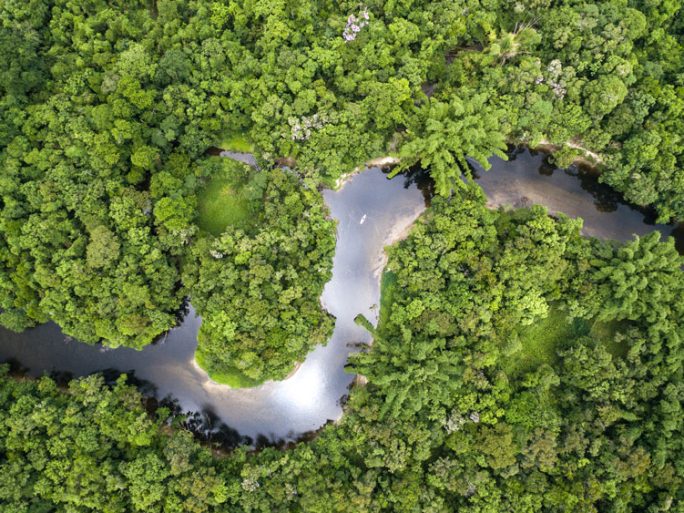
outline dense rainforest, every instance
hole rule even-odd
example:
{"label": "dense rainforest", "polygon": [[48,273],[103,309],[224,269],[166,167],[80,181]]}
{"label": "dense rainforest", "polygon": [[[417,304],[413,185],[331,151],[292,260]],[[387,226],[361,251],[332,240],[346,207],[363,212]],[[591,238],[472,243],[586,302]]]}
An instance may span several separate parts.
{"label": "dense rainforest", "polygon": [[[0,67],[0,309],[0,323],[17,331],[53,319],[70,335],[85,341],[141,348],[173,326],[182,299],[188,295],[207,316],[222,294],[229,303],[230,285],[208,289],[187,284],[182,277],[202,275],[195,266],[211,265],[197,204],[213,175],[205,152],[212,146],[252,149],[265,171],[281,158],[312,188],[325,185],[372,157],[389,154],[402,158],[398,172],[417,163],[430,170],[440,194],[447,195],[467,168],[466,155],[482,162],[512,142],[553,147],[561,165],[579,157],[599,167],[602,178],[636,204],[654,206],[663,220],[684,217],[682,154],[684,83],[683,21],[680,2],[627,1],[416,1],[355,3],[266,1],[237,2],[9,0],[0,5],[0,46],[5,54]],[[292,367],[307,344],[300,340],[284,351],[273,329],[249,351],[223,343],[224,354],[210,355],[223,341],[212,338],[233,331],[231,320],[218,320],[204,330],[206,354],[216,371],[233,372],[235,366],[219,364],[242,353],[240,366],[258,380],[282,376],[286,358]],[[329,263],[322,260],[322,275],[313,267],[298,276],[304,290],[286,290],[309,305],[316,301]],[[276,320],[282,313],[276,295],[258,290],[265,315]],[[299,226],[322,226],[323,212],[307,199],[313,212],[292,222]],[[319,312],[313,331],[326,332]],[[252,330],[249,319],[235,333]],[[204,217],[222,217],[219,207]],[[282,362],[272,367],[266,360],[272,356]]]}
{"label": "dense rainforest", "polygon": [[150,415],[140,394],[121,378],[110,387],[98,375],[73,381],[63,390],[47,376],[37,381],[10,377],[6,368],[0,379],[0,495],[3,511],[204,512],[350,511],[468,512],[651,512],[682,511],[684,446],[682,404],[683,262],[670,240],[664,244],[655,234],[620,245],[580,237],[580,221],[549,217],[541,207],[512,211],[487,210],[482,192],[472,185],[450,200],[437,200],[405,241],[392,251],[388,267],[392,299],[388,311],[384,306],[372,349],[354,357],[350,366],[368,377],[368,385],[354,387],[342,421],[322,429],[314,440],[285,449],[265,448],[253,453],[245,446],[214,455],[182,429],[184,421],[163,408]]}
{"label": "dense rainforest", "polygon": [[[671,243],[652,235],[621,244],[581,237],[581,221],[549,216],[541,207],[493,212],[469,177],[468,157],[483,164],[513,143],[550,149],[557,164],[586,163],[631,203],[654,209],[661,221],[684,219],[684,8],[679,0],[423,0],[349,1],[4,0],[0,5],[0,324],[18,331],[52,320],[81,342],[142,348],[176,325],[182,304],[189,299],[203,319],[196,361],[218,382],[244,387],[287,376],[314,346],[327,340],[334,322],[318,303],[331,268],[335,233],[319,192],[373,157],[397,156],[396,174],[418,165],[431,174],[438,196],[407,239],[392,250],[384,279],[380,324],[373,330],[374,346],[351,359],[348,370],[364,375],[369,383],[352,389],[341,422],[323,428],[314,440],[287,448],[220,450],[192,439],[186,419],[165,408],[154,409],[124,377],[111,384],[96,374],[61,386],[49,376],[33,381],[2,368],[0,375],[0,510],[15,513],[41,512],[370,511],[443,512],[659,512],[684,510],[683,354],[684,262]],[[218,149],[254,152],[259,166],[255,170],[215,156]]]}
{"label": "dense rainforest", "polygon": [[324,285],[330,278],[335,241],[333,221],[327,220],[322,198],[315,188],[303,186],[295,176],[278,168],[268,173],[254,173],[242,165],[226,159],[213,163],[211,188],[200,197],[203,226],[217,234],[206,233],[197,239],[189,252],[190,258],[183,268],[183,283],[192,297],[193,305],[203,315],[196,360],[217,381],[234,386],[251,386],[267,378],[284,379],[292,370],[292,363],[303,359],[314,346],[327,342],[332,332],[334,319],[322,309],[319,301]]}

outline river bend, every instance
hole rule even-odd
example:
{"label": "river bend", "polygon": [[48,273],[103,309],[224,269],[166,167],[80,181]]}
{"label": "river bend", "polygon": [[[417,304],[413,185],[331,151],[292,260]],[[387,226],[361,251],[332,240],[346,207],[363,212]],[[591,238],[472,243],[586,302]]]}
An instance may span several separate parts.
{"label": "river bend", "polygon": [[[213,383],[194,363],[197,330],[201,321],[190,308],[180,326],[170,331],[162,340],[139,351],[125,348],[111,349],[83,344],[65,337],[53,322],[18,334],[0,328],[0,360],[15,359],[33,375],[63,371],[77,377],[108,369],[131,373],[153,386],[156,398],[174,397],[181,411],[194,412],[198,423],[219,433],[232,433],[233,443],[259,440],[290,441],[342,415],[341,403],[354,377],[343,370],[348,356],[356,344],[369,343],[370,335],[352,320],[359,313],[376,322],[379,297],[379,280],[384,264],[384,248],[403,236],[425,207],[425,197],[415,183],[424,183],[424,176],[419,173],[407,178],[400,176],[388,181],[379,169],[370,169],[350,177],[340,189],[323,193],[332,217],[337,221],[337,242],[331,281],[325,287],[321,302],[336,318],[334,333],[328,344],[314,349],[293,376],[281,382],[269,382],[252,389],[234,389]],[[490,206],[524,206],[536,203],[545,205],[552,213],[561,212],[584,219],[584,234],[622,241],[654,230],[677,237],[682,252],[683,226],[653,225],[643,213],[625,204],[615,192],[597,183],[595,177],[577,170],[559,170],[547,164],[544,156],[524,151],[512,153],[509,163],[494,157],[492,169],[485,173],[475,167],[479,183],[487,194]]]}

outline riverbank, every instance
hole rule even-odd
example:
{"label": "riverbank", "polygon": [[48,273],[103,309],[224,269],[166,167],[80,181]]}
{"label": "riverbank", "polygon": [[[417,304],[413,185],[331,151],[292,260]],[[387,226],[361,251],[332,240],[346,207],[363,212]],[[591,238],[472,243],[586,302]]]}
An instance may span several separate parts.
{"label": "riverbank", "polygon": [[[370,334],[352,321],[360,312],[377,323],[387,298],[380,293],[387,246],[406,235],[425,203],[414,178],[398,176],[390,181],[379,169],[356,174],[337,191],[323,190],[324,198],[337,225],[337,238],[332,279],[325,287],[321,301],[337,319],[335,330],[327,346],[318,346],[287,380],[265,383],[255,388],[235,389],[210,382],[206,373],[193,364],[200,320],[191,308],[179,326],[169,332],[165,340],[139,351],[123,348],[106,351],[65,338],[56,325],[49,324],[18,334],[0,329],[0,359],[17,359],[34,376],[55,371],[81,376],[108,369],[135,373],[136,378],[155,384],[157,398],[175,397],[181,412],[197,412],[197,417],[209,419],[215,428],[226,425],[253,439],[264,433],[272,441],[295,441],[303,433],[311,432],[342,415],[341,399],[349,393],[349,384],[366,381],[344,372],[349,352],[371,341]],[[595,177],[553,168],[544,162],[544,156],[523,151],[512,155],[509,162],[494,158],[492,168],[477,179],[487,194],[498,197],[498,205],[539,202],[554,212],[568,211],[569,216],[586,218],[585,227],[599,230],[586,234],[623,240],[657,229],[666,234],[673,227],[648,225],[643,214],[623,204],[601,184],[597,189]]]}
{"label": "riverbank", "polygon": [[400,158],[393,156],[382,156],[368,160],[363,166],[358,166],[348,173],[346,173],[339,177],[335,182],[333,189],[337,190],[350,180],[357,174],[367,169],[372,168],[387,169],[395,166],[400,163]]}
{"label": "riverbank", "polygon": [[551,154],[565,148],[569,148],[580,152],[584,155],[575,156],[572,163],[598,172],[598,168],[603,162],[603,157],[600,155],[576,143],[569,141],[562,144],[555,144],[545,139],[543,139],[536,145],[528,147],[535,151],[540,151]]}
{"label": "riverbank", "polygon": [[236,368],[230,369],[225,369],[220,372],[212,372],[208,370],[208,363],[199,350],[196,352],[192,361],[196,368],[202,372],[206,373],[208,380],[217,385],[228,386],[234,389],[253,388],[263,384],[264,381],[258,381],[250,378]]}

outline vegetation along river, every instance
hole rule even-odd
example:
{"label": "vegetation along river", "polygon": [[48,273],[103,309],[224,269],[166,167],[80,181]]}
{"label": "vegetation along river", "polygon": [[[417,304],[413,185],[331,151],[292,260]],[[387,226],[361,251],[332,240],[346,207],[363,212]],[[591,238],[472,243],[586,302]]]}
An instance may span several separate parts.
{"label": "vegetation along river", "polygon": [[[199,425],[236,441],[258,440],[292,440],[341,416],[343,401],[353,378],[344,368],[348,355],[355,345],[370,342],[370,335],[352,320],[359,312],[375,322],[379,300],[379,281],[384,263],[384,247],[401,238],[425,207],[426,192],[418,189],[419,176],[387,180],[381,171],[375,168],[353,175],[338,191],[324,191],[325,200],[337,225],[337,242],[332,279],[326,286],[321,300],[324,307],[336,317],[335,331],[329,343],[314,350],[291,377],[281,382],[270,382],[253,389],[234,389],[213,383],[194,363],[197,330],[201,321],[190,308],[180,325],[161,340],[141,351],[125,348],[111,349],[83,344],[64,336],[56,325],[51,323],[18,334],[0,329],[0,360],[14,360],[33,375],[49,372],[64,372],[79,376],[108,369],[130,373],[153,386],[157,398],[174,397],[180,410],[194,412]],[[611,239],[623,240],[658,229],[665,236],[674,235],[681,253],[684,236],[682,226],[653,225],[645,214],[623,203],[617,194],[597,183],[595,177],[577,170],[557,170],[545,163],[543,156],[524,151],[512,154],[509,163],[493,158],[491,171],[476,170],[479,182],[487,194],[491,206],[544,204],[552,213],[563,212],[572,217],[584,217],[584,230],[587,235]]]}

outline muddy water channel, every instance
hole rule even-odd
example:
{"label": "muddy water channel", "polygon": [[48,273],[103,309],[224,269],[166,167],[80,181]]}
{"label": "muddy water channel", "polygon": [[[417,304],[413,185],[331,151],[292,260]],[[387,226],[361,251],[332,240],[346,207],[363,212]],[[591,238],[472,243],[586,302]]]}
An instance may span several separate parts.
{"label": "muddy water channel", "polygon": [[[134,373],[135,378],[144,381],[157,398],[173,397],[180,411],[194,412],[194,422],[226,441],[238,442],[292,440],[341,416],[343,400],[354,377],[343,370],[348,356],[357,344],[370,342],[370,335],[352,321],[359,312],[372,320],[376,320],[379,297],[379,279],[384,263],[384,247],[401,238],[425,207],[425,195],[417,186],[422,177],[387,179],[377,168],[353,176],[337,191],[325,191],[324,196],[333,218],[337,220],[337,243],[332,280],[326,285],[321,302],[337,318],[332,340],[311,352],[292,378],[279,382],[268,382],[258,388],[235,390],[213,383],[194,363],[197,330],[201,321],[190,308],[180,326],[170,331],[163,339],[141,351],[122,348],[113,350],[83,344],[65,337],[55,324],[47,324],[20,334],[0,329],[0,359],[18,362],[33,375],[55,372],[80,376],[103,370]],[[478,173],[478,181],[489,197],[491,206],[524,206],[536,203],[546,205],[551,212],[563,212],[572,217],[584,217],[584,230],[587,235],[620,240],[655,230],[684,239],[682,227],[652,225],[644,214],[622,203],[617,195],[596,183],[595,177],[576,171],[556,170],[545,163],[544,157],[526,152],[514,154],[509,162],[493,159],[491,171]]]}
{"label": "muddy water channel", "polygon": [[644,235],[655,230],[661,232],[662,239],[673,235],[680,253],[684,253],[684,223],[677,225],[654,224],[655,214],[635,209],[624,202],[619,194],[606,185],[598,183],[596,175],[590,171],[574,168],[565,170],[556,168],[548,163],[548,155],[520,149],[511,153],[507,162],[497,158],[491,158],[492,168],[484,172],[479,166],[474,165],[477,181],[487,195],[489,207],[508,206],[520,207],[540,204],[546,206],[550,213],[563,213],[573,218],[581,217],[584,221],[583,233],[588,236],[623,241],[629,240],[635,235]]}

